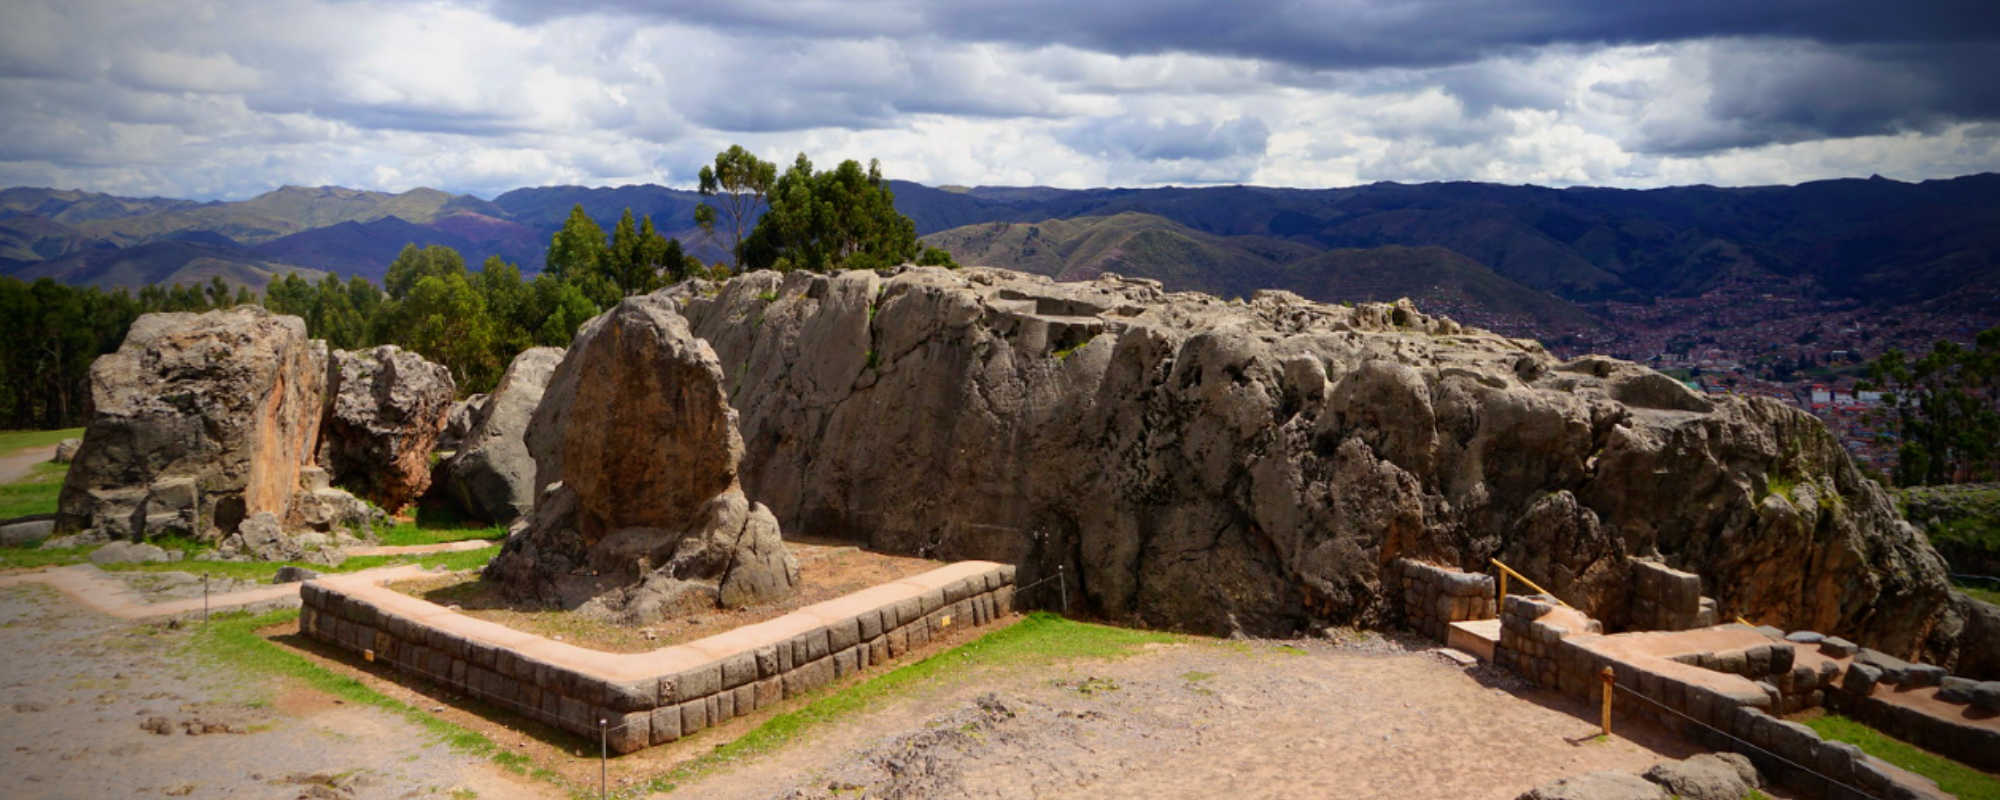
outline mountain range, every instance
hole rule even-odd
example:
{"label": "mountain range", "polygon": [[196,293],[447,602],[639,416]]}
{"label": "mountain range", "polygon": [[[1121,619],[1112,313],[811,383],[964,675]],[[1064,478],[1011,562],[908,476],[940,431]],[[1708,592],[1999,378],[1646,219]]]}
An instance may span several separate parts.
{"label": "mountain range", "polygon": [[[2000,294],[2000,175],[1984,174],[1916,183],[1870,178],[1744,189],[1697,186],[1644,190],[1515,186],[1476,183],[1378,184],[1318,190],[1241,186],[1162,188],[935,187],[892,181],[898,206],[928,243],[949,249],[961,263],[1004,266],[1071,280],[1110,271],[1161,280],[1171,289],[1244,296],[1261,288],[1281,288],[1329,302],[1409,296],[1447,311],[1533,321],[1537,329],[1590,327],[1597,321],[1577,304],[1692,296],[1731,282],[1768,283],[1789,292],[1890,306],[1917,303],[1990,310]],[[31,188],[0,189],[0,273],[106,286],[181,280],[197,272],[258,285],[257,277],[296,268],[378,279],[404,244],[453,246],[473,265],[495,255],[535,273],[551,235],[577,204],[609,231],[624,208],[648,217],[704,260],[720,260],[724,251],[692,226],[698,193],[650,185],[614,187],[557,186],[516,189],[487,200],[423,188],[397,194],[330,187],[285,187],[244,201],[210,202]]]}

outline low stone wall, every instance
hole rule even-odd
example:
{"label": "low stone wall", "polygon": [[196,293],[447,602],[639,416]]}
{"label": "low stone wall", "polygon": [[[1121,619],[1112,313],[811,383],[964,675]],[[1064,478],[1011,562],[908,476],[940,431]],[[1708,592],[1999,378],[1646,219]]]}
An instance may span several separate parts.
{"label": "low stone wall", "polygon": [[458,613],[383,586],[386,582],[425,574],[418,570],[329,577],[309,582],[302,589],[301,628],[307,635],[590,739],[599,736],[599,719],[608,721],[608,747],[621,754],[676,740],[721,722],[818,688],[835,679],[889,662],[951,628],[983,625],[1012,611],[1015,567],[988,562],[960,562],[911,578],[877,586],[771,620],[693,642],[638,654],[604,653],[538,637]]}
{"label": "low stone wall", "polygon": [[1829,686],[1829,706],[1893,736],[1987,771],[2000,771],[2000,682],[1979,683],[1946,675],[1940,667],[1907,662],[1872,650],[1861,648],[1838,685]]}
{"label": "low stone wall", "polygon": [[1405,624],[1413,630],[1440,641],[1448,639],[1448,626],[1452,622],[1493,618],[1496,612],[1495,583],[1491,576],[1405,559],[1397,559],[1393,564],[1401,585]]}
{"label": "low stone wall", "polygon": [[1677,570],[1653,561],[1633,560],[1632,565],[1633,593],[1629,615],[1630,627],[1644,630],[1673,631],[1712,627],[1719,621],[1715,600],[1702,595],[1699,575]]}
{"label": "low stone wall", "polygon": [[[1644,717],[1708,747],[1743,753],[1776,782],[1806,798],[1917,798],[1923,789],[1897,770],[1872,759],[1850,744],[1822,741],[1810,727],[1774,717],[1787,695],[1776,683],[1790,683],[1796,696],[1808,681],[1827,696],[1826,654],[1806,651],[1745,626],[1731,625],[1691,631],[1629,633],[1609,636],[1588,632],[1595,624],[1572,609],[1558,606],[1550,598],[1511,596],[1501,609],[1502,635],[1495,660],[1545,687],[1597,704],[1606,689],[1599,673],[1610,666],[1619,690],[1612,703],[1621,717]],[[1746,674],[1765,677],[1753,682]]]}

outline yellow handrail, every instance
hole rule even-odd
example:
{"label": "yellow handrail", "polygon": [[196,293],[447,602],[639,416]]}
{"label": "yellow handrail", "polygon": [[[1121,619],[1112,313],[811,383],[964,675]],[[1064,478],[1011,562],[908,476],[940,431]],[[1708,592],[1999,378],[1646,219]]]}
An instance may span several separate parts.
{"label": "yellow handrail", "polygon": [[1553,593],[1541,587],[1525,576],[1496,559],[1489,559],[1492,564],[1501,571],[1498,597],[1503,603],[1506,593],[1508,575],[1519,580],[1538,593],[1552,598],[1559,604],[1567,608],[1574,608]]}

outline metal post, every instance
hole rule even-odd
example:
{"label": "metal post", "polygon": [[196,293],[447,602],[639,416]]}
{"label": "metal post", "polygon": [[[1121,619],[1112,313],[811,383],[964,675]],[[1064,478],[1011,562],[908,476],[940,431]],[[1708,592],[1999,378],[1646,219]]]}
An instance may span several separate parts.
{"label": "metal post", "polygon": [[1612,667],[1606,666],[1599,672],[1603,683],[1602,713],[1601,722],[1602,734],[1608,738],[1611,734],[1612,697],[1615,689],[1615,677]]}
{"label": "metal post", "polygon": [[1064,615],[1067,616],[1069,612],[1069,605],[1068,600],[1065,574],[1063,565],[1059,564],[1057,580],[1061,591],[1062,606]]}
{"label": "metal post", "polygon": [[606,719],[600,719],[600,799],[608,798],[608,753]]}
{"label": "metal post", "polygon": [[1508,575],[1505,569],[1498,570],[1499,576],[1499,581],[1498,602],[1504,607],[1504,600],[1507,595]]}

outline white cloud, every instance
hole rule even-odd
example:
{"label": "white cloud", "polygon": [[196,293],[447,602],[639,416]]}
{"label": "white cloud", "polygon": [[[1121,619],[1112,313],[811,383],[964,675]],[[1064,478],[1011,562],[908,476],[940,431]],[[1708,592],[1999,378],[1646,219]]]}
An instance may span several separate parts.
{"label": "white cloud", "polygon": [[[525,7],[377,0],[16,0],[0,10],[0,184],[73,186],[122,193],[237,198],[291,182],[399,190],[419,185],[488,194],[523,184],[655,182],[691,186],[694,168],[734,141],[783,163],[802,150],[821,164],[880,157],[889,176],[931,183],[1083,186],[1244,181],[1322,187],[1378,180],[1458,180],[1635,186],[1785,182],[1874,173],[1917,179],[2000,169],[2000,128],[1981,115],[1979,100],[1910,52],[1777,38],[1703,36],[1629,44],[1484,45],[1449,59],[1386,54],[1375,66],[1226,46],[1199,52],[1168,46],[1182,34],[1128,20],[1104,35],[1067,35],[1028,45],[1026,36],[984,35],[919,3],[883,0],[867,15],[838,4],[736,4],[695,17],[629,13],[616,5],[587,13],[535,14]],[[1361,30],[1418,24],[1406,15],[1352,2]],[[1280,17],[1232,32],[1290,41]],[[1988,50],[1955,45],[1954,63],[1978,63]],[[1112,33],[1154,42],[1145,46],[1110,43]],[[1075,15],[1051,3],[1051,24]]]}

